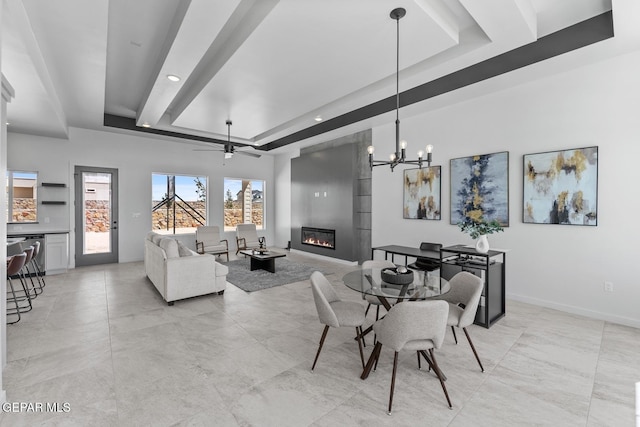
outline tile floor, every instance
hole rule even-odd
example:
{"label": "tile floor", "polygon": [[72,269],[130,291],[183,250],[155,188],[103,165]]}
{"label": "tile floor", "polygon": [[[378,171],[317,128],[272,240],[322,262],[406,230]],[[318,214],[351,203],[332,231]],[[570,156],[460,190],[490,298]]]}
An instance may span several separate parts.
{"label": "tile floor", "polygon": [[[391,350],[383,351],[378,368],[365,382],[359,379],[361,367],[351,328],[330,331],[314,374],[309,372],[321,333],[308,280],[249,294],[229,285],[224,296],[212,295],[166,305],[145,276],[142,262],[72,269],[68,274],[47,277],[45,292],[35,300],[35,308],[17,324],[7,326],[8,364],[3,375],[8,402],[58,403],[60,412],[0,413],[0,425],[165,426],[487,426],[539,425],[558,426],[634,426],[634,383],[640,380],[640,330],[524,304],[508,301],[507,315],[490,329],[473,326],[469,329],[487,371],[482,374],[464,337],[456,347],[449,330],[443,348],[437,352],[439,363],[448,377],[447,385],[454,407],[449,410],[437,379],[426,370],[418,371],[414,353],[401,355],[392,416],[386,414],[392,363]],[[292,253],[289,258],[322,268],[343,298],[360,300],[360,295],[342,285],[340,278],[353,267]]]}

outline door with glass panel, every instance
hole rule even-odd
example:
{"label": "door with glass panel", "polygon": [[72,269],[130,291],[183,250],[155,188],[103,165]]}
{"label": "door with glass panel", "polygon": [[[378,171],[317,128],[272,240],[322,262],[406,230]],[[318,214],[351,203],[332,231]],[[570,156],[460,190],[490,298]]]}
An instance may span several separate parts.
{"label": "door with glass panel", "polygon": [[83,266],[118,262],[118,170],[107,168],[75,166],[75,266]]}

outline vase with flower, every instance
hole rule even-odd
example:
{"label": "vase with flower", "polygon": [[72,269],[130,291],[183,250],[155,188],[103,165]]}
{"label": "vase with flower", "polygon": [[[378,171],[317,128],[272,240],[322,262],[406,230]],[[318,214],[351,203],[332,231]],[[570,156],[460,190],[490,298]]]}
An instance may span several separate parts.
{"label": "vase with flower", "polygon": [[486,221],[481,218],[478,220],[474,220],[468,219],[458,224],[462,232],[469,234],[472,239],[476,239],[476,250],[480,253],[487,253],[489,250],[489,243],[487,237],[488,234],[504,231],[498,220]]}

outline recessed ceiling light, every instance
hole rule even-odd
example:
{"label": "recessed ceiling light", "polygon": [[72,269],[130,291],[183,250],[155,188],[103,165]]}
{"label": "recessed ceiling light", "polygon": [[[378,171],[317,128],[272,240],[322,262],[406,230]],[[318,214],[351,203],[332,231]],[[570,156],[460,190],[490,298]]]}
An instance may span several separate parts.
{"label": "recessed ceiling light", "polygon": [[317,122],[319,122],[323,120],[323,118],[319,115],[317,116],[316,116],[314,120]]}
{"label": "recessed ceiling light", "polygon": [[144,122],[142,125],[142,127],[147,128],[151,127],[151,126],[148,122]]}
{"label": "recessed ceiling light", "polygon": [[171,74],[167,75],[167,77],[170,81],[175,82],[177,82],[181,80],[181,78],[179,76]]}

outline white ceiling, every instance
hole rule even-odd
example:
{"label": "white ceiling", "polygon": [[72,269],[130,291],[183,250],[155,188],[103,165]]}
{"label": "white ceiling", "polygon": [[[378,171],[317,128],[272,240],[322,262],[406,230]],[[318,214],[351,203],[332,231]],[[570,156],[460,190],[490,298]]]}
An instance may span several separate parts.
{"label": "white ceiling", "polygon": [[[8,106],[9,131],[67,138],[69,126],[103,130],[104,113],[135,119],[138,127],[147,122],[152,128],[226,140],[226,119],[232,119],[232,140],[260,146],[314,125],[316,115],[327,120],[395,94],[396,22],[388,16],[392,8],[405,7],[408,15],[400,20],[400,90],[405,90],[534,41],[539,38],[612,9],[611,0],[397,0],[393,2],[379,0],[4,0],[2,31],[2,72],[15,90],[15,98]],[[459,100],[455,93],[437,96],[432,105],[439,107]],[[638,12],[633,0],[614,0],[614,7]],[[376,123],[374,118],[348,129],[360,128]],[[182,77],[178,83],[167,80],[168,73]],[[497,79],[496,90],[509,79]]]}

